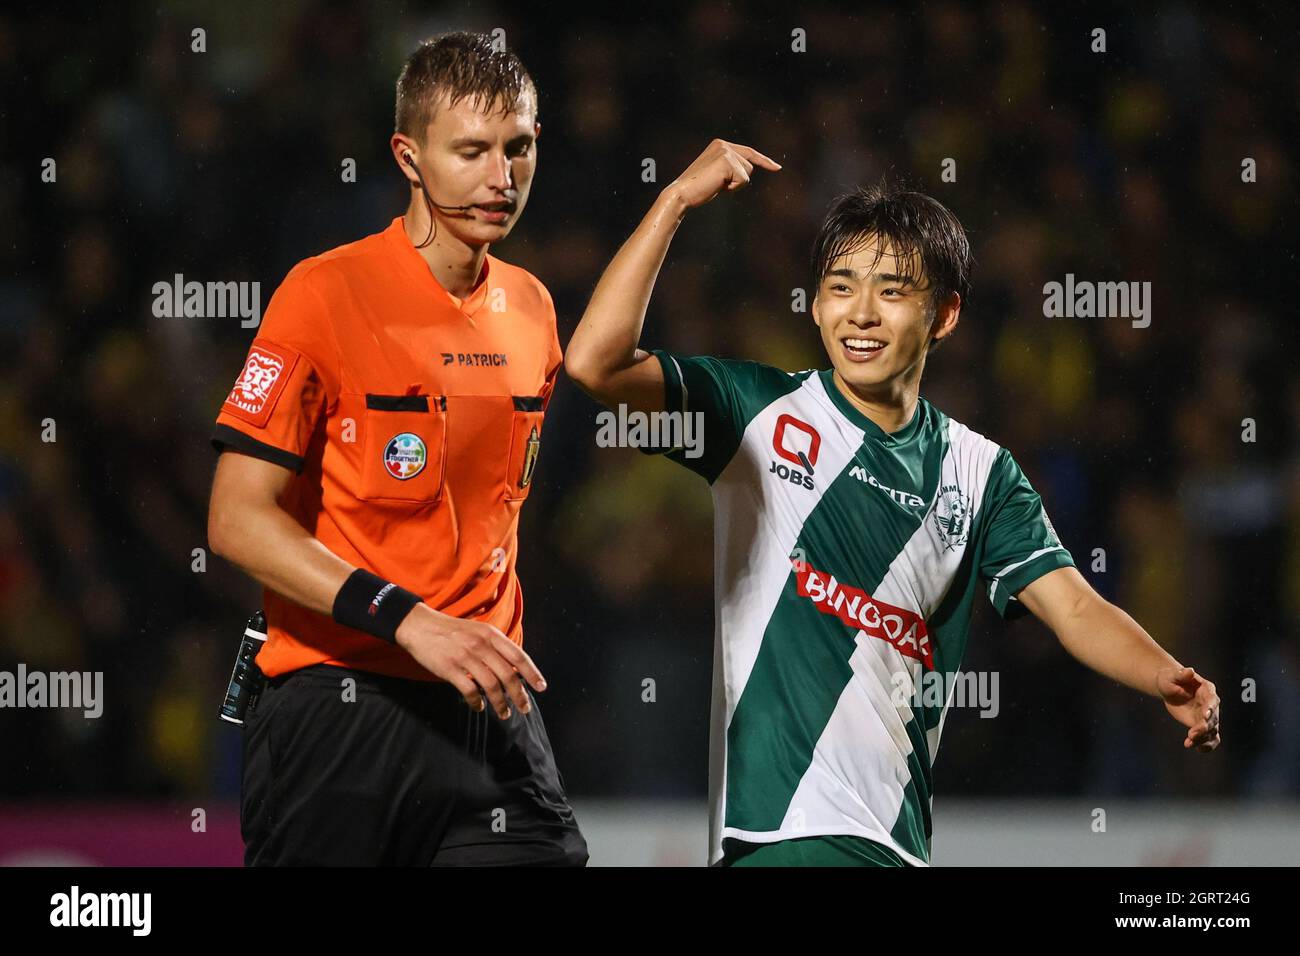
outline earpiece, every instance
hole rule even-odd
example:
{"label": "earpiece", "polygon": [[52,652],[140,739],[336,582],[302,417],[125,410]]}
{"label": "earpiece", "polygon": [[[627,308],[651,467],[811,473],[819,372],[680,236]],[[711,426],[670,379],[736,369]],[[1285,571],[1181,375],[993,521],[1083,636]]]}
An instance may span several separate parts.
{"label": "earpiece", "polygon": [[468,205],[446,205],[437,203],[432,200],[420,170],[415,161],[411,150],[403,150],[402,159],[415,170],[419,184],[420,189],[423,194],[430,218],[430,228],[429,237],[416,248],[424,248],[436,233],[437,222],[432,209],[436,208],[444,212],[457,212],[464,213],[474,208],[472,204]]}

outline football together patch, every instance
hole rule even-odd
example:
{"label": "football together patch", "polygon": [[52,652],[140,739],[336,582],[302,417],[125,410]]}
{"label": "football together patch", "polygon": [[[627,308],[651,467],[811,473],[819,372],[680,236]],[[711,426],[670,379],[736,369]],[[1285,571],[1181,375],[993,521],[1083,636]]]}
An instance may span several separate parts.
{"label": "football together patch", "polygon": [[424,441],[415,433],[405,432],[392,437],[386,445],[384,452],[384,463],[389,474],[400,480],[407,480],[417,475],[424,469],[427,459],[427,451]]}

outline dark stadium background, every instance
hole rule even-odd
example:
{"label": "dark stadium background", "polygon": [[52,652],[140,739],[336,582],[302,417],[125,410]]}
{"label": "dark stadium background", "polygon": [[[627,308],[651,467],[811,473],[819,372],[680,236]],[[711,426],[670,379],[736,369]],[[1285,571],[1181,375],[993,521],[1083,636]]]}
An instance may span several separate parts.
{"label": "dark stadium background", "polygon": [[[1013,2],[990,6],[805,3],[768,7],[707,1],[647,6],[645,19],[589,19],[537,4],[129,3],[0,11],[0,222],[0,667],[105,672],[103,717],[53,710],[0,710],[0,860],[65,851],[101,862],[238,860],[239,732],[215,717],[244,621],[260,589],[219,557],[195,574],[214,460],[208,429],[254,334],[236,319],[157,319],[150,312],[155,281],[260,281],[264,304],[295,261],[381,229],[405,208],[405,186],[388,153],[396,72],[418,39],[447,29],[503,29],[540,87],[539,169],[522,224],[494,253],[532,270],[553,292],[564,344],[600,271],[658,192],[715,136],[753,145],[785,167],[689,216],[669,254],[642,342],[687,352],[750,357],[795,370],[824,364],[810,316],[791,311],[792,289],[810,285],[808,251],[820,213],[834,193],[892,170],[952,207],[970,230],[978,265],[959,331],[927,364],[922,395],[1014,452],[1086,576],[1177,656],[1217,682],[1226,744],[1210,757],[1188,754],[1163,706],[1087,672],[1034,620],[1002,626],[985,602],[978,608],[965,667],[1000,672],[1000,716],[951,712],[936,767],[937,845],[950,801],[1161,801],[1160,806],[1295,806],[1300,794],[1300,387],[1296,374],[1296,201],[1300,79],[1293,14],[1252,4],[1100,4],[1083,11]],[[542,702],[561,771],[578,805],[689,807],[702,828],[712,651],[712,529],[706,484],[665,461],[595,446],[595,406],[563,378],[548,414],[537,478],[520,527],[526,645],[551,682]],[[1151,281],[1153,320],[1044,318],[1042,285],[1070,274],[1095,281]],[[192,843],[192,809],[206,808],[221,839]],[[1107,30],[1107,53],[1090,52],[1092,28]],[[193,28],[206,29],[207,53],[190,52]],[[940,181],[943,158],[957,159],[957,182]],[[1241,182],[1242,158],[1257,160],[1257,182]],[[808,53],[791,52],[792,29],[806,30]],[[40,181],[44,158],[57,159],[57,183]],[[357,182],[340,181],[343,159],[356,159]],[[658,182],[641,181],[644,158],[656,159]],[[1256,420],[1257,442],[1242,442],[1242,419]],[[1091,571],[1093,548],[1105,548],[1107,571]],[[1240,701],[1245,678],[1256,681],[1258,702]],[[40,440],[45,418],[57,422],[57,442]],[[642,701],[643,679],[655,679],[657,702]]]}

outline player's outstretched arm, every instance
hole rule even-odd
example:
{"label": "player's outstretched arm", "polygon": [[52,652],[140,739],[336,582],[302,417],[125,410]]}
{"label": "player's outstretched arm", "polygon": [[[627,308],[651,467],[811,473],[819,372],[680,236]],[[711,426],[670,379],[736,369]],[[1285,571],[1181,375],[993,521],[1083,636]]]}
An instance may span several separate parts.
{"label": "player's outstretched arm", "polygon": [[686,211],[709,202],[722,191],[733,191],[747,185],[755,166],[773,171],[782,168],[775,161],[747,146],[714,140],[679,177],[662,191],[642,221],[605,270],[566,349],[565,373],[591,396],[606,406],[626,404],[630,409],[649,412],[663,410],[665,398],[662,370],[657,360],[638,346],[650,296],[673,236]]}
{"label": "player's outstretched arm", "polygon": [[1208,753],[1220,743],[1219,716],[1220,702],[1213,683],[1171,657],[1129,614],[1100,596],[1074,567],[1064,567],[1047,573],[1023,588],[1017,597],[1027,608],[1052,629],[1068,652],[1091,669],[1140,691],[1161,698],[1170,714],[1188,729],[1183,747]]}
{"label": "player's outstretched arm", "polygon": [[[288,468],[229,449],[219,457],[209,506],[208,537],[210,549],[235,564],[260,583],[300,605],[330,616],[342,585],[356,569],[326,548],[277,503],[293,475]],[[424,669],[456,686],[473,710],[484,710],[484,694],[502,719],[510,717],[510,700],[525,713],[531,709],[521,678],[539,691],[546,689],[544,679],[529,656],[498,629],[486,623],[450,617],[421,602],[408,613],[396,631],[396,643],[408,651]]]}

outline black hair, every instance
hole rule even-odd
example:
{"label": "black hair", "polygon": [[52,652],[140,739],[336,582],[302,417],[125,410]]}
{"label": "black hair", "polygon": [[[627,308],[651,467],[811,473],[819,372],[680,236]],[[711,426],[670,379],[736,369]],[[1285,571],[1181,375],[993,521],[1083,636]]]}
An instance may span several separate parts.
{"label": "black hair", "polygon": [[902,264],[919,262],[931,285],[932,318],[938,306],[956,292],[964,304],[968,298],[973,259],[966,231],[954,214],[934,198],[886,178],[872,186],[858,187],[833,199],[813,246],[812,265],[818,288],[838,257],[852,253],[876,238],[876,257],[873,266],[878,263],[888,244]]}

